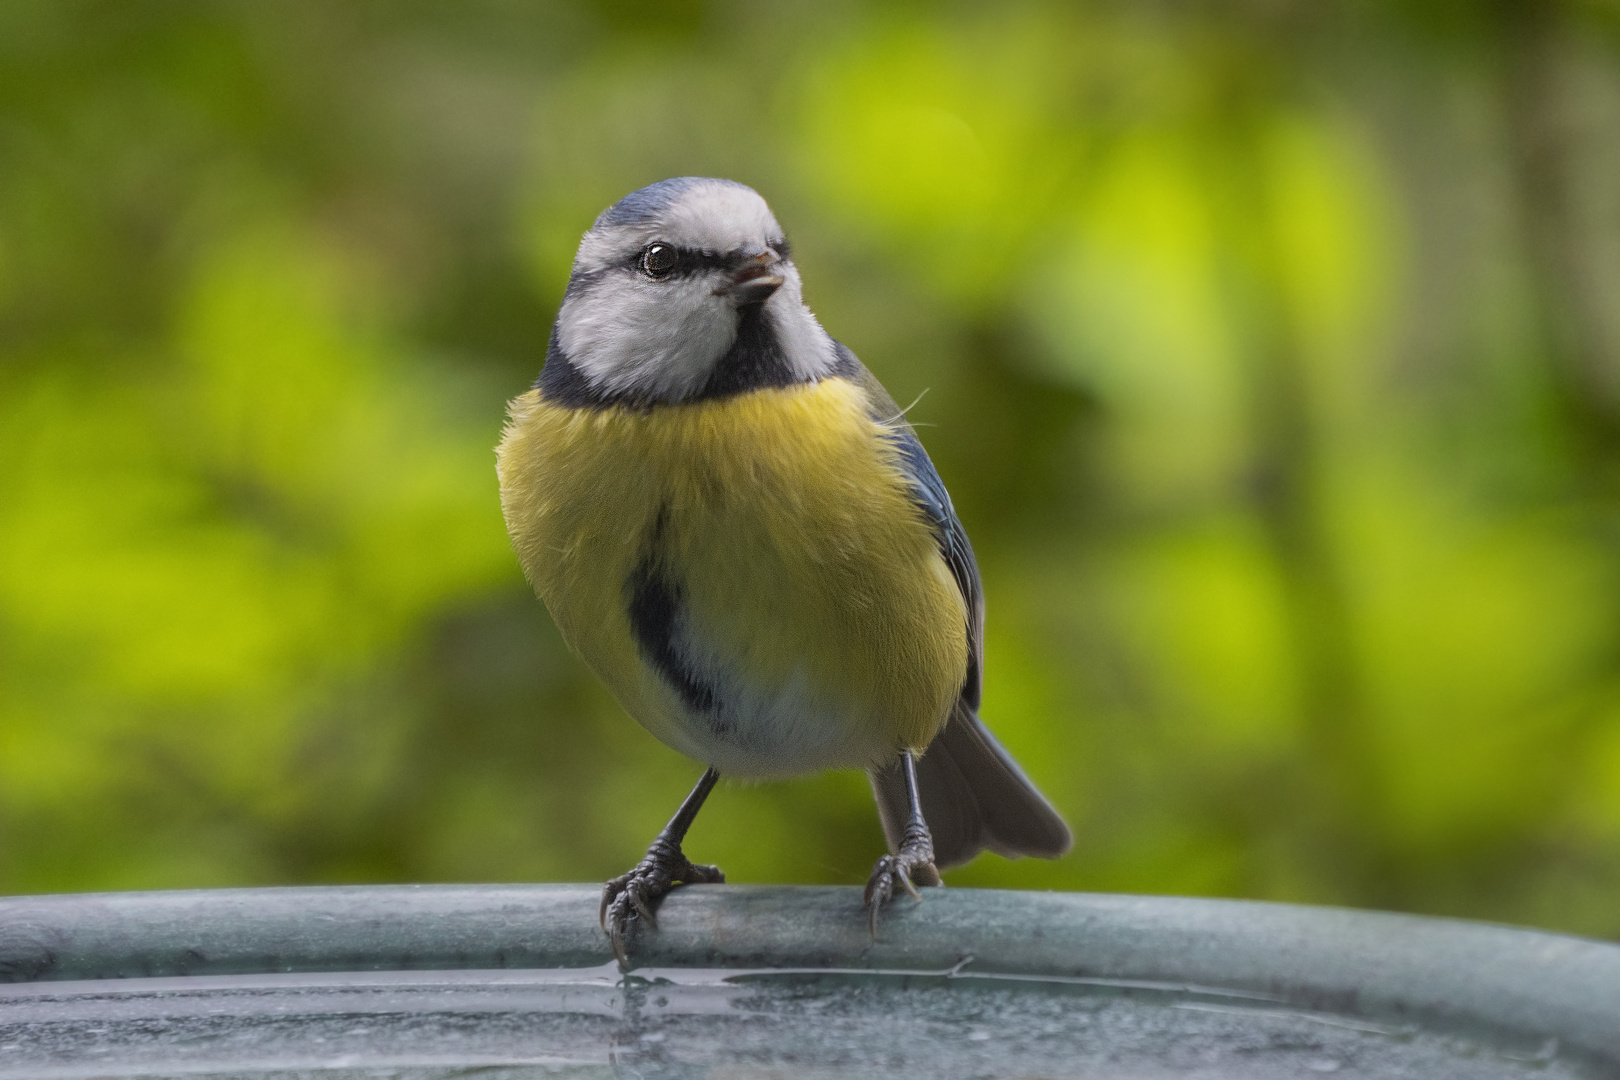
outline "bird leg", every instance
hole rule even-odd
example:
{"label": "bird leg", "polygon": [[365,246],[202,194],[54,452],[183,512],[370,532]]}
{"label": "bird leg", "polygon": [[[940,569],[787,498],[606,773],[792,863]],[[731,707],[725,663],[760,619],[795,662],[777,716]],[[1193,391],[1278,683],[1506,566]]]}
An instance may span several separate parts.
{"label": "bird leg", "polygon": [[879,915],[883,906],[893,898],[897,885],[915,899],[921,899],[916,886],[942,886],[943,882],[933,861],[934,855],[931,835],[922,814],[914,758],[908,749],[900,757],[910,810],[906,827],[897,853],[881,857],[876,864],[865,889],[865,904],[868,911],[871,936],[876,940]]}
{"label": "bird leg", "polygon": [[726,879],[718,867],[691,863],[681,849],[682,841],[718,778],[717,770],[710,766],[686,798],[677,812],[652,843],[643,859],[631,870],[607,882],[604,886],[598,920],[608,936],[620,965],[629,969],[625,940],[631,921],[638,918],[648,926],[657,929],[652,904],[677,885],[699,883],[722,883]]}

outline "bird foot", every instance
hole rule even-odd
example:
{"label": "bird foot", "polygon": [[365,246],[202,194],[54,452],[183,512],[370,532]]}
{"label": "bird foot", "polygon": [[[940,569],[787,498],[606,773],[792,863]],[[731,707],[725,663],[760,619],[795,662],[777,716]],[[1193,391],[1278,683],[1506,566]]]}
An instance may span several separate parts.
{"label": "bird foot", "polygon": [[645,857],[631,870],[607,882],[604,886],[598,920],[609,938],[619,963],[628,970],[629,965],[625,943],[632,922],[637,920],[656,930],[654,903],[678,885],[701,883],[724,883],[724,873],[717,866],[694,864],[687,859],[678,844],[660,836],[649,848]]}
{"label": "bird foot", "polygon": [[925,825],[918,820],[908,824],[897,855],[885,855],[878,860],[870,877],[865,892],[865,905],[867,909],[871,936],[875,941],[881,908],[894,897],[897,886],[916,900],[922,899],[916,887],[942,887],[943,883],[935,865],[931,837]]}

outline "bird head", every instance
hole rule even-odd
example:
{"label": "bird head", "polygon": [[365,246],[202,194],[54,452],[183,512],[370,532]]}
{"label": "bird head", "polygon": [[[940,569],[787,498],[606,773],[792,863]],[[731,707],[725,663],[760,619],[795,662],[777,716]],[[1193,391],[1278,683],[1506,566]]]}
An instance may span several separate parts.
{"label": "bird head", "polygon": [[557,322],[554,345],[598,395],[656,403],[685,401],[701,396],[740,349],[766,352],[779,382],[811,379],[833,366],[834,345],[802,302],[800,279],[783,232],[764,200],[752,188],[727,180],[688,177],[662,181],[629,194],[600,215],[581,242]]}

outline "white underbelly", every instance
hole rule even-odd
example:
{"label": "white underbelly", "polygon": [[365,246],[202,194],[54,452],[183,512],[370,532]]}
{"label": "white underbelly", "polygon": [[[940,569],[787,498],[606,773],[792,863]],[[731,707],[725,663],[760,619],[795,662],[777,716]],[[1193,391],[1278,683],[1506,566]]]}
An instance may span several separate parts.
{"label": "white underbelly", "polygon": [[715,707],[703,711],[682,707],[664,719],[675,728],[665,740],[687,755],[716,767],[722,774],[744,778],[766,779],[838,768],[862,768],[888,758],[894,751],[880,725],[873,724],[858,710],[834,700],[833,695],[817,689],[801,670],[780,686],[762,687],[749,684],[746,678],[722,677],[717,681]]}

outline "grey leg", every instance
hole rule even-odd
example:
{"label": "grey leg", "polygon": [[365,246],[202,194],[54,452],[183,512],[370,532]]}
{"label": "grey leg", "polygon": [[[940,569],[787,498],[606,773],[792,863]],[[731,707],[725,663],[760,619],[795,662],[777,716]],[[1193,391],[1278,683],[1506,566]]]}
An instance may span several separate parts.
{"label": "grey leg", "polygon": [[652,843],[643,859],[632,870],[605,883],[599,914],[600,924],[609,937],[616,956],[622,966],[629,968],[625,940],[631,921],[638,918],[650,928],[657,929],[652,903],[677,886],[683,884],[724,882],[724,875],[716,866],[692,864],[682,852],[681,843],[718,778],[718,771],[711,766],[704,773],[676,813]]}
{"label": "grey leg", "polygon": [[931,835],[922,814],[914,759],[910,751],[902,751],[901,763],[909,806],[909,815],[898,853],[881,857],[874,868],[865,891],[865,903],[868,911],[870,931],[875,940],[880,910],[893,898],[897,885],[915,899],[921,899],[916,886],[941,886],[942,881],[933,861],[934,857]]}

